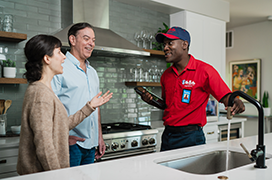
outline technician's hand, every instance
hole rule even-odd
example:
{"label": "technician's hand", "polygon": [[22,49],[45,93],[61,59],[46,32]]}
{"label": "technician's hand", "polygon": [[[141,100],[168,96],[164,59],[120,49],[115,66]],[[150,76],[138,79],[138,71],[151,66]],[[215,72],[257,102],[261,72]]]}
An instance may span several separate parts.
{"label": "technician's hand", "polygon": [[76,136],[69,136],[69,145],[73,145],[76,144],[77,141],[81,141],[81,142],[85,141],[85,138],[81,138]]}
{"label": "technician's hand", "polygon": [[152,98],[151,94],[144,90],[142,91],[143,93],[141,97],[142,100],[150,104],[152,101],[151,101],[153,97]]}
{"label": "technician's hand", "polygon": [[[234,103],[231,109],[232,116],[233,115],[234,115],[238,113],[241,113],[245,111],[245,107],[244,104],[240,99],[236,98],[234,99]],[[227,107],[224,109],[227,110]]]}

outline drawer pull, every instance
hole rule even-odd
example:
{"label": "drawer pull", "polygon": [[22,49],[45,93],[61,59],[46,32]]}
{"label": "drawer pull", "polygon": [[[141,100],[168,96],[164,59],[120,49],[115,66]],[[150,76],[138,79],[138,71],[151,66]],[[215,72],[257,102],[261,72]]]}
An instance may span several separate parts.
{"label": "drawer pull", "polygon": [[7,160],[0,160],[0,164],[2,164],[7,163]]}
{"label": "drawer pull", "polygon": [[207,132],[208,135],[214,134],[214,131],[210,132]]}

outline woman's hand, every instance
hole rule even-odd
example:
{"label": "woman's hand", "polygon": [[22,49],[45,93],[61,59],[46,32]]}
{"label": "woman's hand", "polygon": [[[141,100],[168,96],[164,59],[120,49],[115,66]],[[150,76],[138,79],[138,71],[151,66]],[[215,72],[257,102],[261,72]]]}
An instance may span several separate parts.
{"label": "woman's hand", "polygon": [[108,90],[106,93],[99,98],[99,97],[102,93],[103,92],[99,92],[90,102],[91,107],[95,109],[96,108],[104,104],[110,100],[112,96],[113,93],[111,93],[109,94],[110,91]]}

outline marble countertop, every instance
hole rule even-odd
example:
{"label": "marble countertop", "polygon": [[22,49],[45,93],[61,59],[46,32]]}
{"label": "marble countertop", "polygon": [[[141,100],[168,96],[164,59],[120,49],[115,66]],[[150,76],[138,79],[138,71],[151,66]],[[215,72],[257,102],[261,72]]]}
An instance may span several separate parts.
{"label": "marble countertop", "polygon": [[[15,137],[0,137],[0,148],[18,147],[19,145],[19,136]],[[153,129],[164,128],[163,121],[151,121],[151,126]],[[207,125],[217,124],[218,125],[227,124],[228,122],[228,121],[225,117],[221,117],[220,116],[219,121],[211,122],[207,123]],[[243,122],[247,120],[246,118],[233,118],[231,121],[231,123]]]}
{"label": "marble countertop", "polygon": [[[227,141],[222,142],[214,143],[179,149],[170,151],[149,154],[131,157],[108,161],[101,162],[93,164],[45,172],[21,176],[8,178],[10,180],[37,180],[35,179],[44,180],[52,179],[87,180],[87,179],[94,180],[106,180],[110,179],[127,180],[127,179],[134,180],[152,180],[150,179],[159,180],[171,179],[178,180],[217,180],[219,176],[227,176],[231,180],[243,179],[252,180],[260,179],[261,180],[272,180],[272,159],[266,160],[267,169],[262,169],[254,168],[254,163],[243,166],[216,174],[202,175],[194,174],[181,171],[160,165],[158,162],[161,162],[185,157],[216,150],[227,150]],[[239,144],[242,143],[247,147],[249,151],[256,148],[256,145],[258,140],[257,136],[253,136],[244,138],[232,140],[229,143],[230,147],[229,149],[233,151],[243,152],[243,151]],[[272,155],[272,133],[265,134],[265,139],[266,153]],[[205,162],[203,162],[203,166],[205,166]]]}
{"label": "marble countertop", "polygon": [[20,137],[18,136],[14,137],[0,137],[0,149],[2,148],[6,148],[19,147],[19,141]]}

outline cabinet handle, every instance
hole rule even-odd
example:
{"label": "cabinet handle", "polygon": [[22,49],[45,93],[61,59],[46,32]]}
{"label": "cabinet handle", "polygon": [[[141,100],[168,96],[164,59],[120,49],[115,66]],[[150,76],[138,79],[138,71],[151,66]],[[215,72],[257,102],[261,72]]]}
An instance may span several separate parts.
{"label": "cabinet handle", "polygon": [[207,132],[208,135],[214,134],[214,131],[210,132]]}
{"label": "cabinet handle", "polygon": [[2,164],[7,163],[7,160],[0,160],[0,164]]}

